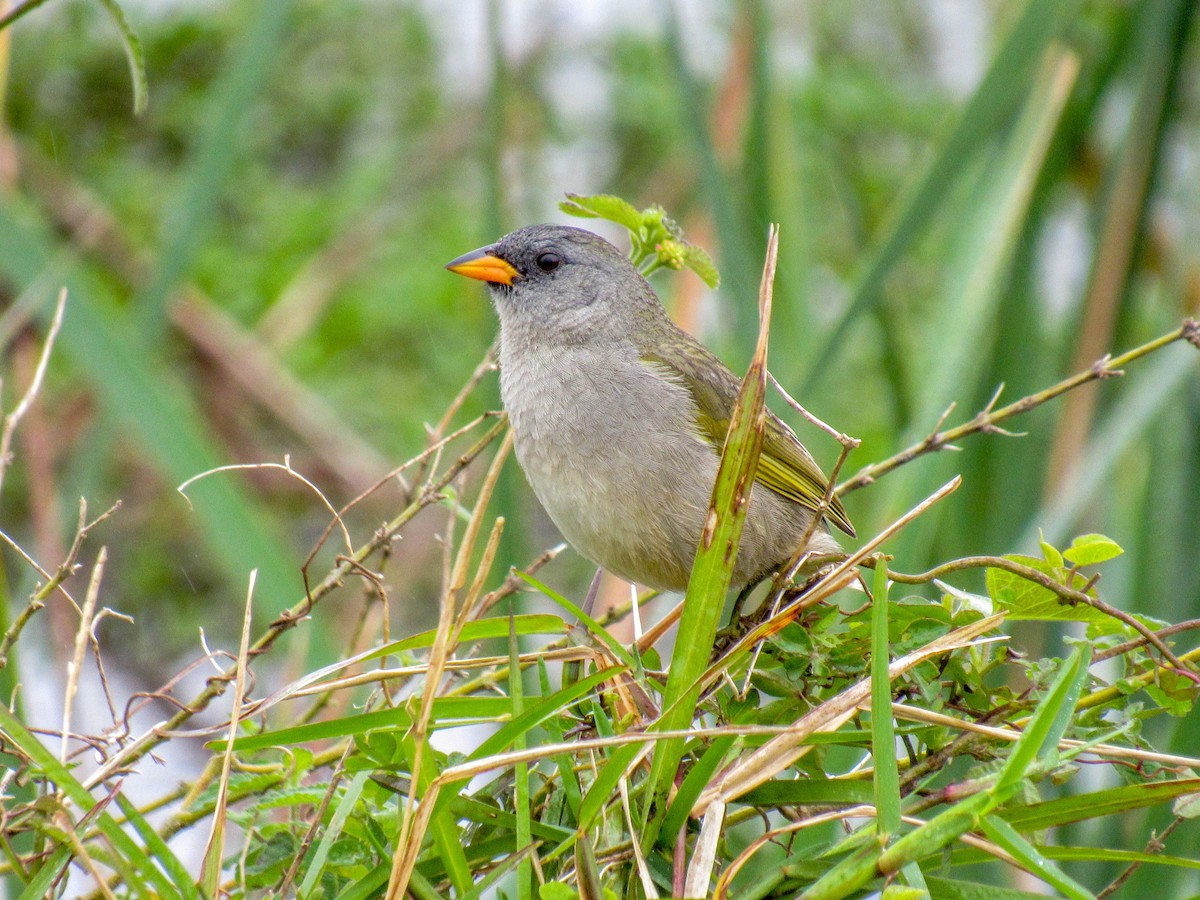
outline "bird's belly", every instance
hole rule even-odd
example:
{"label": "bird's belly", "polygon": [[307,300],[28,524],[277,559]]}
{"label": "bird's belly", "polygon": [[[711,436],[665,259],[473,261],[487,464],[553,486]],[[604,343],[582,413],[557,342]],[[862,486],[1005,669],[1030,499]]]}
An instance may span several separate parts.
{"label": "bird's belly", "polygon": [[679,590],[685,585],[703,520],[702,495],[695,489],[664,486],[620,448],[612,448],[604,460],[582,465],[553,461],[527,447],[517,455],[537,496],[564,537],[584,556],[623,578],[660,589]]}
{"label": "bird's belly", "polygon": [[681,590],[686,584],[716,468],[716,455],[692,432],[690,403],[675,393],[673,385],[647,380],[634,398],[622,389],[610,365],[602,370],[576,359],[574,365],[556,365],[557,378],[541,372],[523,382],[521,369],[502,370],[502,389],[513,427],[516,455],[534,492],[565,539],[587,558],[627,580],[662,589]]}

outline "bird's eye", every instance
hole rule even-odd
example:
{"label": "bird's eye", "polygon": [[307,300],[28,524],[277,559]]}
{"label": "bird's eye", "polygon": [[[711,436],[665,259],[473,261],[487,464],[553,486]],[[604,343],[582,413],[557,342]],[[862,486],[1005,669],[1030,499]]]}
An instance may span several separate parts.
{"label": "bird's eye", "polygon": [[544,272],[551,272],[557,268],[560,264],[561,260],[558,254],[551,252],[544,252],[537,256],[535,262],[538,268]]}

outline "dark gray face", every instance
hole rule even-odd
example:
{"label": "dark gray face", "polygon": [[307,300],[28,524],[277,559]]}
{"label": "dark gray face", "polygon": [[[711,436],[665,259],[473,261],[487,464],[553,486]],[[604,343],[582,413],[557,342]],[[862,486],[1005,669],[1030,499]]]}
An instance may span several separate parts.
{"label": "dark gray face", "polygon": [[628,258],[609,242],[584,229],[553,225],[534,225],[514,231],[489,248],[488,252],[511,265],[517,271],[510,284],[494,282],[488,285],[503,324],[530,333],[558,333],[572,342],[628,336],[635,318],[666,316],[654,294]]}
{"label": "dark gray face", "polygon": [[514,288],[523,281],[532,285],[551,283],[563,277],[579,277],[581,269],[594,269],[613,277],[619,277],[632,270],[632,265],[616,247],[596,234],[577,228],[553,225],[532,225],[512,232],[504,237],[492,247],[493,254],[508,262],[517,270],[519,277],[514,282]]}

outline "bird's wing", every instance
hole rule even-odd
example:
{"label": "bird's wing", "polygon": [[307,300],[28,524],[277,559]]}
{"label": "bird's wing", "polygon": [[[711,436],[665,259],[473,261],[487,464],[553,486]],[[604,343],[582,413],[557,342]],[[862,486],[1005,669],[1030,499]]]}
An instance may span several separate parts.
{"label": "bird's wing", "polygon": [[[643,360],[662,369],[666,375],[688,389],[697,408],[697,425],[718,451],[723,446],[740,386],[736,376],[700,343],[689,340],[689,349],[696,355],[668,359],[652,350],[643,352]],[[776,493],[815,511],[825,494],[828,481],[818,465],[790,428],[768,410],[763,444],[755,480]],[[855,536],[855,531],[840,500],[834,495],[824,515],[850,536]]]}

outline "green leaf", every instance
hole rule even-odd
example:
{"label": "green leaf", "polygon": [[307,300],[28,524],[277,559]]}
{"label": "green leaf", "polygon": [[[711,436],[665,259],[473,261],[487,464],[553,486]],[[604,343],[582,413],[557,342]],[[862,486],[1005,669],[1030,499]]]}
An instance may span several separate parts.
{"label": "green leaf", "polygon": [[1191,819],[1200,818],[1200,793],[1192,793],[1177,798],[1173,804],[1172,811],[1176,816],[1187,819]]}
{"label": "green leaf", "polygon": [[564,213],[583,218],[599,218],[614,222],[623,226],[631,232],[636,234],[643,223],[643,217],[634,207],[622,198],[609,194],[583,195],[567,193],[567,200],[559,203],[559,207]]}
{"label": "green leaf", "polygon": [[1022,832],[1039,831],[1050,828],[1151,807],[1179,798],[1200,794],[1200,778],[1188,778],[1171,781],[1133,784],[1028,805],[1005,808],[1000,814]]}
{"label": "green leaf", "polygon": [[1045,900],[1045,893],[1035,893],[987,884],[983,884],[942,877],[926,876],[931,890],[931,896],[937,900]]}
{"label": "green leaf", "polygon": [[1045,562],[1053,569],[1061,568],[1064,564],[1063,554],[1055,547],[1044,539],[1039,541]]}
{"label": "green leaf", "polygon": [[539,889],[539,896],[540,900],[579,900],[579,894],[577,890],[567,884],[560,882],[548,882],[541,885]]}
{"label": "green leaf", "polygon": [[[986,570],[987,591],[998,609],[1005,611],[1009,620],[1054,621],[1081,621],[1112,631],[1121,631],[1124,627],[1119,621],[1088,605],[1066,603],[1050,589],[1008,570],[993,567]],[[1006,559],[1036,570],[1061,583],[1066,579],[1067,571],[1040,558],[1018,555],[1006,555]],[[1076,572],[1071,578],[1069,586],[1082,591],[1088,580]]]}
{"label": "green leaf", "polygon": [[696,274],[712,289],[716,289],[720,283],[720,276],[716,266],[707,252],[698,246],[689,242],[685,244],[684,257],[684,265]]}
{"label": "green leaf", "polygon": [[1101,563],[1121,555],[1124,551],[1116,542],[1101,534],[1088,534],[1075,537],[1070,548],[1063,552],[1064,559],[1077,566],[1083,566]]}
{"label": "green leaf", "polygon": [[1178,717],[1185,716],[1191,711],[1200,695],[1200,686],[1190,675],[1169,669],[1160,668],[1155,670],[1154,680],[1145,686],[1147,692],[1159,706],[1171,715]]}

